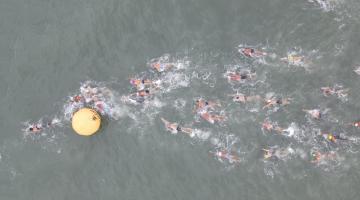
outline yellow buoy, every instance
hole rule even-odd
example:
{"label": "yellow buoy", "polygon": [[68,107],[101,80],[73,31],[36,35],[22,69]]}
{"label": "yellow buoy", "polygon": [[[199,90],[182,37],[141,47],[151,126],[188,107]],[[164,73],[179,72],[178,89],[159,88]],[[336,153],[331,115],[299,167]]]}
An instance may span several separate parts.
{"label": "yellow buoy", "polygon": [[100,127],[101,123],[101,118],[99,114],[94,110],[89,108],[82,108],[73,114],[72,123],[72,127],[77,134],[84,136],[88,136],[92,135],[98,131]]}

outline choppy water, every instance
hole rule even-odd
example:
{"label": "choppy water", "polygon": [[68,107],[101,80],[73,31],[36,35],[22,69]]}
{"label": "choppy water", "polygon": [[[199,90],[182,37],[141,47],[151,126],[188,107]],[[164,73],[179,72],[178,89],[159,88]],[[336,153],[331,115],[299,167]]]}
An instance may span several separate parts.
{"label": "choppy water", "polygon": [[[360,101],[359,90],[360,76],[353,71],[360,65],[359,55],[360,2],[353,0],[241,0],[215,1],[211,0],[151,1],[110,0],[98,1],[18,1],[2,0],[0,5],[0,124],[2,129],[0,137],[0,199],[238,199],[335,199],[358,199],[360,178],[359,170],[360,130],[347,124],[359,119]],[[100,90],[105,122],[100,132],[88,139],[74,134],[69,121],[72,113],[77,107],[69,102],[71,97],[82,92],[87,83]],[[153,96],[142,103],[127,102],[125,97],[136,91],[129,83],[129,77],[143,77],[158,80],[159,84]],[[224,122],[209,124],[194,112],[195,101],[200,98],[217,102],[222,105],[211,112],[226,117]],[[265,102],[236,103],[229,94],[258,95],[263,98],[272,96],[292,99],[288,106],[263,108]],[[160,117],[194,129],[193,134],[171,134],[164,126]],[[35,134],[24,131],[29,123],[48,122],[54,119],[59,120],[55,125]],[[169,71],[158,73],[148,66],[157,57],[175,64]],[[225,75],[235,71],[256,74],[255,79],[239,82],[229,82]],[[248,46],[264,51],[267,55],[260,58],[249,58],[239,53],[239,49]],[[325,97],[319,88],[327,86],[349,89],[347,96],[335,95]],[[349,140],[333,143],[323,138],[318,132],[340,133]],[[264,120],[288,130],[281,134],[261,128]],[[301,109],[319,109],[324,112],[321,121],[312,118]],[[329,156],[317,163],[311,163],[310,152],[320,152]],[[290,55],[304,56],[302,63],[284,62],[280,59]],[[215,157],[224,149],[240,160]],[[273,158],[264,160],[262,149],[275,150]],[[89,102],[88,106],[98,106]]]}

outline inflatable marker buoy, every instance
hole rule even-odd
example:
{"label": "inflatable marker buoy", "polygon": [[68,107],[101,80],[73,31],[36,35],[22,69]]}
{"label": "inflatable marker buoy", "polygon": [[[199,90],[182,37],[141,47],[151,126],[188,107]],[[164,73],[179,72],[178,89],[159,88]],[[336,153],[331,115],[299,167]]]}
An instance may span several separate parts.
{"label": "inflatable marker buoy", "polygon": [[72,121],[72,127],[77,134],[84,136],[88,136],[92,135],[98,131],[100,127],[101,123],[101,118],[99,114],[94,110],[89,108],[82,108],[73,114]]}

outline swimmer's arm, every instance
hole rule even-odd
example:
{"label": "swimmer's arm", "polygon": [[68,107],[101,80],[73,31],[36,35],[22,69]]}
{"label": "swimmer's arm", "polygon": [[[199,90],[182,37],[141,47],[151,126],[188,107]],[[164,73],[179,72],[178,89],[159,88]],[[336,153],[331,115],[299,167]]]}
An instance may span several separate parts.
{"label": "swimmer's arm", "polygon": [[132,93],[128,95],[128,97],[137,96],[138,96],[138,92],[134,92],[136,93]]}
{"label": "swimmer's arm", "polygon": [[255,96],[250,96],[246,97],[246,100],[249,101],[261,100],[261,99],[260,95],[253,95]]}
{"label": "swimmer's arm", "polygon": [[268,54],[266,52],[258,50],[256,50],[256,53],[259,55],[266,56]]}
{"label": "swimmer's arm", "polygon": [[225,116],[221,115],[215,115],[211,116],[216,120],[219,121],[225,121]]}
{"label": "swimmer's arm", "polygon": [[164,123],[167,128],[168,126],[170,123],[170,122],[161,117],[162,122]]}
{"label": "swimmer's arm", "polygon": [[231,152],[231,156],[232,160],[233,160],[237,162],[241,161],[240,160],[240,158],[237,154],[236,156],[236,152]]}
{"label": "swimmer's arm", "polygon": [[213,108],[215,108],[217,105],[217,107],[221,107],[221,106],[220,102],[210,101],[209,100],[209,105]]}
{"label": "swimmer's arm", "polygon": [[168,69],[175,66],[175,64],[173,63],[166,63],[166,69]]}
{"label": "swimmer's arm", "polygon": [[286,130],[282,128],[278,126],[277,126],[273,129],[276,131],[279,133],[285,132],[283,131]]}
{"label": "swimmer's arm", "polygon": [[302,109],[303,112],[309,113],[310,110],[306,109]]}
{"label": "swimmer's arm", "polygon": [[281,60],[281,61],[286,63],[290,62],[289,61],[288,57],[284,57],[279,59]]}
{"label": "swimmer's arm", "polygon": [[193,131],[193,129],[189,128],[182,127],[181,129],[182,131],[183,132],[189,135],[191,135]]}
{"label": "swimmer's arm", "polygon": [[272,102],[266,102],[266,103],[263,107],[263,109],[271,107],[274,103],[275,102],[270,101]]}
{"label": "swimmer's arm", "polygon": [[192,111],[194,112],[192,113],[196,113],[200,110],[200,106],[199,108],[196,104]]}

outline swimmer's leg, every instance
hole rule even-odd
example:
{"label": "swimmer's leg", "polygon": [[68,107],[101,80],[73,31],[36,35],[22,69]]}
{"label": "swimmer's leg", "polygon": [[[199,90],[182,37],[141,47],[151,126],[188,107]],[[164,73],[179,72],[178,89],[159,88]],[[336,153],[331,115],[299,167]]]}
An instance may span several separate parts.
{"label": "swimmer's leg", "polygon": [[161,117],[160,119],[161,119],[165,126],[167,126],[171,123],[170,122]]}

